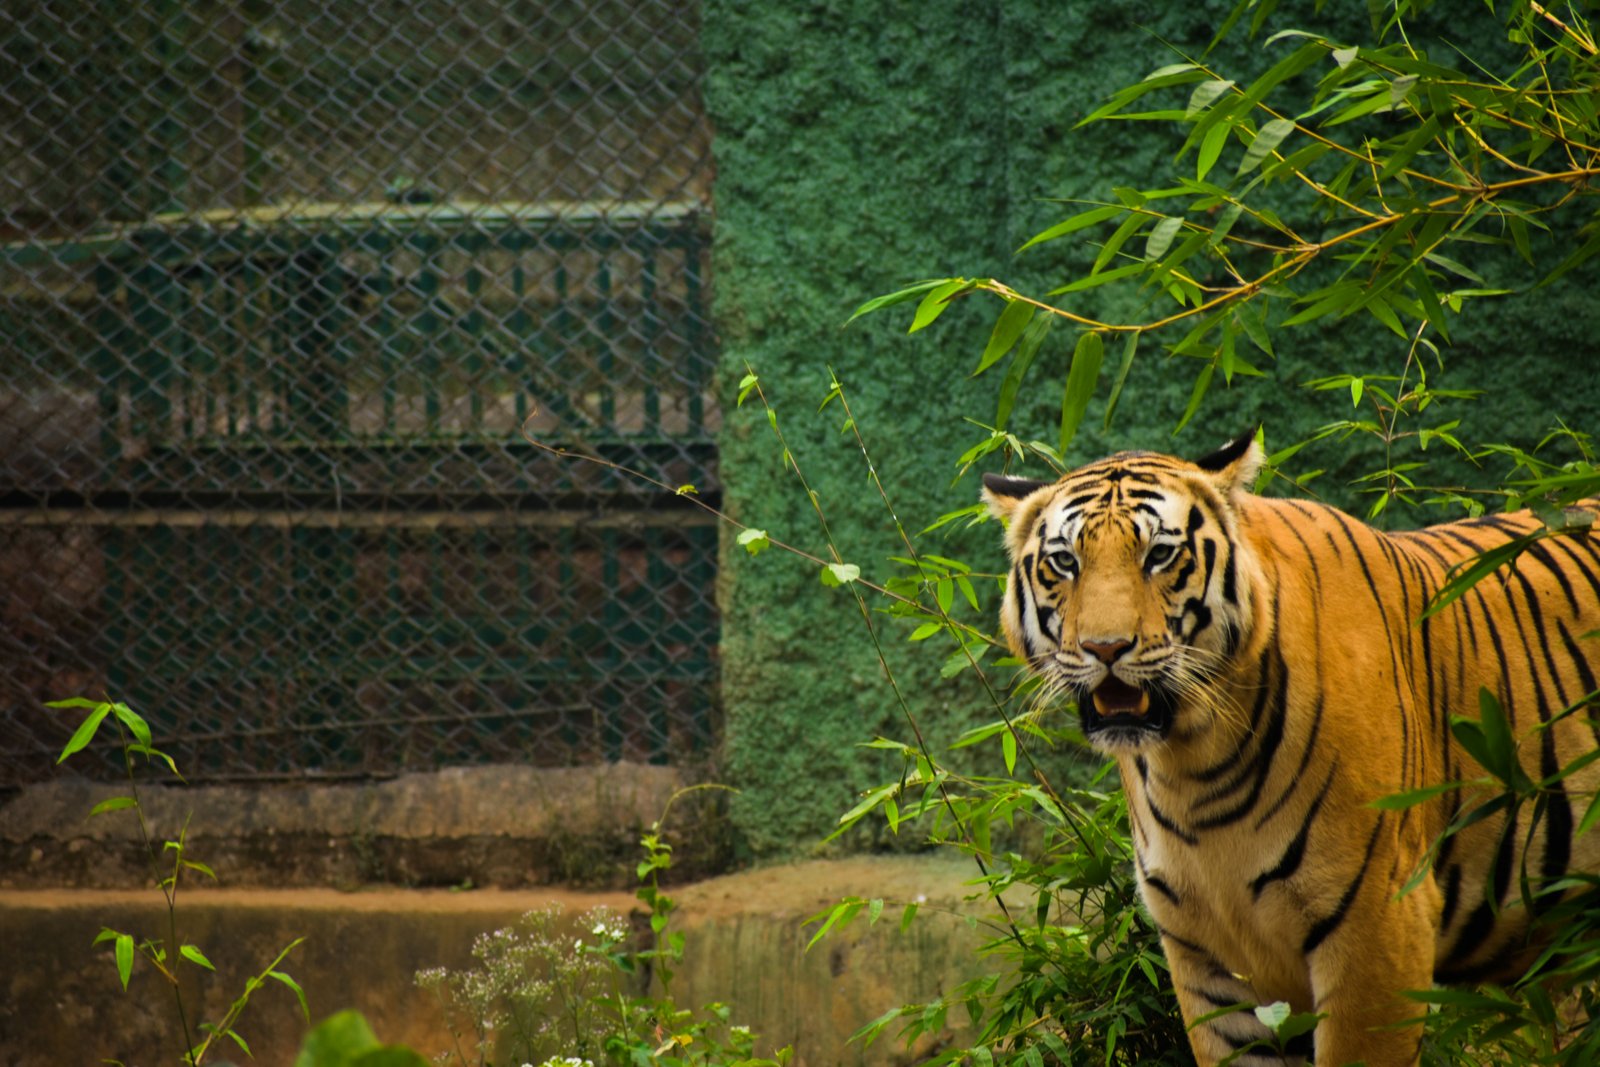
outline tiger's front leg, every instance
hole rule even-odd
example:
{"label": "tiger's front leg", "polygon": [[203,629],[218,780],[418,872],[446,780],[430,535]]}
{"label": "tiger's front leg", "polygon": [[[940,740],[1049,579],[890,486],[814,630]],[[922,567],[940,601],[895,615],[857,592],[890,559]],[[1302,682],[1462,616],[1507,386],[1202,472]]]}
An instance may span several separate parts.
{"label": "tiger's front leg", "polygon": [[[1328,1016],[1316,1027],[1316,1067],[1362,1062],[1369,1067],[1413,1067],[1420,1059],[1423,1005],[1402,995],[1405,990],[1425,990],[1432,986],[1439,893],[1430,878],[1396,901],[1394,887],[1381,883],[1368,887],[1352,901],[1347,915],[1307,951],[1317,1011]],[[1322,933],[1314,927],[1312,938]]]}
{"label": "tiger's front leg", "polygon": [[[1221,1015],[1219,1011],[1240,1005],[1257,1005],[1260,997],[1245,979],[1234,973],[1198,945],[1164,933],[1163,946],[1196,1063],[1202,1067],[1210,1067],[1249,1048],[1240,1061],[1253,1067],[1266,1063],[1301,1064],[1309,1062],[1313,1041],[1309,1033],[1284,1043],[1281,1057],[1272,1033],[1247,1006]],[[1204,1023],[1196,1021],[1214,1015]]]}

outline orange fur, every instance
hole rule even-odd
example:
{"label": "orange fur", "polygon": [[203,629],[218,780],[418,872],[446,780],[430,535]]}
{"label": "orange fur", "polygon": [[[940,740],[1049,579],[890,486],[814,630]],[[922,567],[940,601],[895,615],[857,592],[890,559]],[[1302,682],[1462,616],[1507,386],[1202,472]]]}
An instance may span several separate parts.
{"label": "orange fur", "polygon": [[[1447,843],[1432,873],[1408,895],[1398,892],[1469,794],[1450,792],[1399,813],[1373,809],[1378,796],[1483,774],[1450,733],[1450,716],[1477,717],[1480,686],[1497,696],[1511,721],[1524,768],[1539,779],[1595,746],[1590,713],[1582,710],[1543,732],[1532,729],[1594,691],[1600,653],[1582,636],[1600,628],[1600,541],[1581,534],[1545,540],[1422,625],[1415,620],[1452,565],[1541,525],[1526,511],[1386,535],[1326,506],[1253,496],[1248,489],[1262,460],[1259,445],[1242,438],[1201,465],[1150,453],[1120,453],[1045,485],[989,478],[984,498],[1009,524],[1006,541],[1013,568],[1001,617],[1012,650],[1050,683],[1077,697],[1087,737],[1118,760],[1128,801],[1144,901],[1160,929],[1185,1020],[1243,1001],[1327,1013],[1315,1032],[1316,1064],[1410,1065],[1418,1060],[1420,1006],[1400,991],[1513,974],[1526,963],[1530,914],[1518,897],[1523,864],[1536,884],[1571,870],[1600,870],[1600,841],[1571,833],[1596,776],[1584,773],[1555,791],[1530,846],[1526,811],[1485,819]],[[1196,1061],[1210,1065],[1266,1032],[1248,1012],[1192,1028]]]}

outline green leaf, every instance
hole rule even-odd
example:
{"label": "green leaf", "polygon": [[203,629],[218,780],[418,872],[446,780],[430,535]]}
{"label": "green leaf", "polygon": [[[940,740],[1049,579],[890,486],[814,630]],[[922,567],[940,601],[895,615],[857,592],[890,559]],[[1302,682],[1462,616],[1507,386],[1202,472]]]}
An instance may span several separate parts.
{"label": "green leaf", "polygon": [[1149,271],[1149,264],[1142,262],[1135,262],[1106,271],[1097,270],[1093,273],[1051,290],[1049,295],[1054,296],[1091,289],[1135,275]]}
{"label": "green leaf", "polygon": [[1254,1010],[1254,1014],[1259,1021],[1270,1030],[1276,1033],[1278,1029],[1291,1015],[1292,1009],[1287,1002],[1279,1001],[1268,1005],[1257,1006]]}
{"label": "green leaf", "polygon": [[1294,122],[1287,119],[1275,119],[1265,124],[1246,150],[1236,174],[1242,176],[1261,164],[1284,140],[1295,128]]}
{"label": "green leaf", "polygon": [[1034,360],[1044,339],[1054,324],[1055,315],[1043,315],[1034,317],[1025,330],[1008,368],[999,391],[995,424],[995,430],[1004,430],[1023,378]]}
{"label": "green leaf", "polygon": [[1127,336],[1120,365],[1108,400],[1102,427],[1109,430],[1112,418],[1135,357],[1141,334],[1137,331],[1130,331]]}
{"label": "green leaf", "polygon": [[1078,122],[1074,129],[1116,114],[1129,104],[1152,91],[1163,88],[1204,80],[1210,76],[1193,64],[1183,63],[1163,67],[1132,86],[1127,86],[1117,91],[1108,102],[1095,110]]}
{"label": "green leaf", "polygon": [[247,1056],[253,1058],[253,1054],[248,1045],[242,1037],[236,1030],[230,1028],[219,1032],[233,1041]]}
{"label": "green leaf", "polygon": [[1103,358],[1103,342],[1099,332],[1084,332],[1078,339],[1064,387],[1058,450],[1063,456],[1076,433],[1095,390]]}
{"label": "green leaf", "polygon": [[134,953],[134,939],[130,934],[120,933],[115,935],[114,956],[119,979],[124,990],[128,988],[131,975]]}
{"label": "green leaf", "polygon": [[753,373],[747,373],[739,382],[736,406],[742,406],[750,392],[755,389],[759,381],[758,377]]}
{"label": "green leaf", "polygon": [[207,865],[201,862],[192,860],[185,859],[181,862],[184,868],[194,870],[208,877],[213,881],[218,880],[215,872]]}
{"label": "green leaf", "polygon": [[1228,207],[1224,208],[1218,216],[1207,239],[1208,244],[1214,248],[1219,248],[1243,212],[1243,205],[1239,203],[1230,203]]}
{"label": "green leaf", "polygon": [[770,538],[765,530],[753,528],[748,528],[741,531],[736,538],[736,543],[744,548],[751,556],[755,556],[770,547]]}
{"label": "green leaf", "polygon": [[948,309],[952,297],[971,288],[973,283],[963,278],[951,279],[929,291],[924,297],[916,310],[911,324],[907,332],[914,333],[928,326]]}
{"label": "green leaf", "polygon": [[1001,734],[1003,756],[1007,774],[1014,774],[1017,755],[1017,738],[1014,730],[1009,728]]}
{"label": "green leaf", "polygon": [[151,730],[145,720],[124,703],[117,702],[111,705],[113,712],[140,745],[149,746],[152,742]]}
{"label": "green leaf", "polygon": [[1220,97],[1234,87],[1236,83],[1231,80],[1214,79],[1199,83],[1192,92],[1185,110],[1186,117],[1193,117],[1208,108]]}
{"label": "green leaf", "polygon": [[1589,831],[1600,818],[1600,791],[1597,791],[1591,800],[1575,831],[1575,836],[1581,836]]}
{"label": "green leaf", "polygon": [[118,796],[103,801],[95,805],[87,816],[92,817],[103,813],[137,807],[137,802],[133,796]]}
{"label": "green leaf", "polygon": [[1215,369],[1215,363],[1208,363],[1201,371],[1197,378],[1188,403],[1184,412],[1179,422],[1173,431],[1174,437],[1182,430],[1198,411],[1201,402],[1208,388]]}
{"label": "green leaf", "polygon": [[1033,317],[1036,309],[1032,304],[1016,300],[1010,300],[998,318],[973,376],[979,375],[1010,352]]}
{"label": "green leaf", "polygon": [[1401,811],[1419,805],[1443,793],[1458,789],[1466,783],[1457,780],[1383,796],[1371,801],[1369,806],[1381,810]]}
{"label": "green leaf", "polygon": [[1293,1014],[1278,1024],[1274,1029],[1274,1033],[1280,1042],[1286,1042],[1305,1033],[1311,1032],[1324,1019],[1328,1017],[1328,1013],[1306,1012]]}
{"label": "green leaf", "polygon": [[[94,705],[94,710],[77,729],[67,743],[57,760],[58,765],[70,756],[86,747],[93,739],[102,722],[113,709],[107,702]],[[69,706],[84,706],[81,704],[73,704]]]}
{"label": "green leaf", "polygon": [[1419,617],[1418,622],[1428,619],[1442,610],[1468,591],[1476,583],[1516,557],[1531,544],[1544,536],[1541,530],[1515,538],[1472,559],[1469,563],[1452,568],[1450,577]]}
{"label": "green leaf", "polygon": [[1151,231],[1148,237],[1143,258],[1148,262],[1156,261],[1162,258],[1170,248],[1183,223],[1182,216],[1168,216],[1161,219]]}
{"label": "green leaf", "polygon": [[[356,1011],[342,1011],[324,1020],[308,1033],[294,1062],[294,1067],[427,1067],[427,1061],[420,1055],[402,1048],[381,1045],[366,1020]],[[386,1053],[390,1056],[386,1059],[374,1058]]]}
{"label": "green leaf", "polygon": [[1309,68],[1330,51],[1319,37],[1306,42],[1272,67],[1246,89],[1239,110],[1241,114],[1254,109],[1276,86]]}
{"label": "green leaf", "polygon": [[1512,783],[1517,765],[1516,746],[1504,709],[1493,693],[1485,687],[1480,687],[1479,696],[1480,715],[1479,722],[1487,753],[1492,761],[1484,766],[1503,781]]}
{"label": "green leaf", "polygon": [[846,321],[845,325],[864,315],[884,308],[920,297],[930,291],[946,285],[953,279],[940,279],[926,280],[892,293],[873,298],[860,305]]}
{"label": "green leaf", "polygon": [[900,921],[900,929],[903,931],[909,928],[916,916],[919,906],[916,902],[912,902],[905,905]]}
{"label": "green leaf", "polygon": [[266,972],[268,977],[286,986],[294,992],[300,1005],[304,1017],[309,1023],[309,1007],[303,989],[291,976],[284,972],[276,970],[270,970]]}
{"label": "green leaf", "polygon": [[806,925],[826,917],[821,926],[806,945],[807,952],[831,930],[837,925],[841,930],[852,922],[862,909],[866,901],[859,898],[849,897],[832,907],[805,920],[802,925]]}
{"label": "green leaf", "polygon": [[1018,249],[1019,253],[1038,244],[1061,237],[1115,217],[1123,213],[1125,209],[1119,205],[1102,205],[1080,213],[1037,234],[1031,238]]}
{"label": "green leaf", "polygon": [[859,1044],[862,1048],[870,1047],[873,1042],[887,1026],[891,1022],[902,1015],[906,1009],[902,1007],[896,1007],[889,1010],[860,1028],[848,1039],[847,1044],[853,1046]]}
{"label": "green leaf", "polygon": [[1266,327],[1266,308],[1262,307],[1254,313],[1249,307],[1239,309],[1236,318],[1253,344],[1269,358],[1276,358],[1269,334]]}
{"label": "green leaf", "polygon": [[1229,122],[1223,121],[1215,124],[1206,132],[1197,155],[1196,170],[1196,179],[1202,182],[1218,160],[1233,127]]}
{"label": "green leaf", "polygon": [[216,969],[202,951],[196,946],[192,944],[183,944],[180,949],[180,953],[183,957],[208,970]]}
{"label": "green leaf", "polygon": [[822,585],[832,588],[858,580],[860,576],[860,569],[857,565],[840,563],[827,563],[819,574]]}
{"label": "green leaf", "polygon": [[1093,263],[1090,275],[1099,274],[1119,252],[1124,244],[1143,227],[1150,216],[1142,213],[1131,213],[1118,227],[1102,246]]}

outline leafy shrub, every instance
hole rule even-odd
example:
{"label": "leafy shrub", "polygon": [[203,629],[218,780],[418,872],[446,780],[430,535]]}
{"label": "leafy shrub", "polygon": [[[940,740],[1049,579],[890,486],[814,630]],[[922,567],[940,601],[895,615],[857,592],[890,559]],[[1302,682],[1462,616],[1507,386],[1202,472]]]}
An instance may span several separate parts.
{"label": "leafy shrub", "polygon": [[88,813],[90,817],[126,810],[136,820],[143,848],[150,864],[153,879],[166,903],[167,926],[164,937],[137,937],[133,932],[103,928],[93,943],[112,945],[112,958],[122,989],[127,990],[136,960],[141,959],[161,976],[172,993],[174,1010],[184,1039],[182,1061],[193,1067],[198,1067],[219,1038],[227,1038],[249,1056],[249,1045],[236,1028],[254,993],[271,981],[292,990],[308,1022],[310,1013],[302,988],[280,965],[301,942],[298,938],[282,949],[266,967],[246,980],[245,987],[219,1021],[190,1023],[190,1009],[183,1000],[180,970],[185,967],[216,970],[205,952],[181,934],[177,894],[184,879],[195,875],[215,879],[212,869],[187,853],[187,819],[177,838],[157,843],[151,835],[139,794],[136,757],[164,764],[172,774],[182,777],[170,755],[154,747],[148,722],[125,703],[74,698],[48,703],[53,708],[85,709],[87,714],[60,753],[58,764],[89,746],[108,722],[118,731],[128,793],[100,802]]}
{"label": "leafy shrub", "polygon": [[[672,866],[672,849],[660,832],[666,813],[640,840],[645,856],[636,869],[641,884],[636,896],[649,908],[652,945],[640,949],[624,918],[602,907],[580,915],[575,937],[560,930],[561,906],[529,912],[512,926],[481,935],[472,946],[477,963],[466,972],[435,968],[417,973],[416,984],[436,993],[455,1046],[436,1057],[436,1064],[482,1067],[501,1064],[546,1067],[726,1067],[784,1067],[791,1051],[781,1048],[770,1058],[758,1057],[750,1028],[734,1024],[728,1006],[714,1002],[698,1012],[679,1007],[670,994],[674,970],[684,953],[684,935],[668,928],[675,901],[660,890],[659,877]],[[674,801],[689,791],[717,787],[697,786],[674,795]]]}

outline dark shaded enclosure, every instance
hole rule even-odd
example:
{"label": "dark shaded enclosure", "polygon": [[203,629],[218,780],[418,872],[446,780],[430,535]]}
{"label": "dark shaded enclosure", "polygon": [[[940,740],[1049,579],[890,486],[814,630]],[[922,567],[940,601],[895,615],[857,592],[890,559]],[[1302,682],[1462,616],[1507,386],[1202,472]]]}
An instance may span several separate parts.
{"label": "dark shaded enclosure", "polygon": [[[0,787],[47,774],[68,729],[41,701],[105,693],[134,704],[190,778],[372,776],[460,763],[699,759],[717,732],[716,527],[672,488],[717,496],[708,265],[710,161],[695,10],[663,2],[353,4],[300,0],[117,5],[58,1],[10,5],[0,45],[0,368]],[[662,488],[546,449],[596,456],[650,475]]]}

